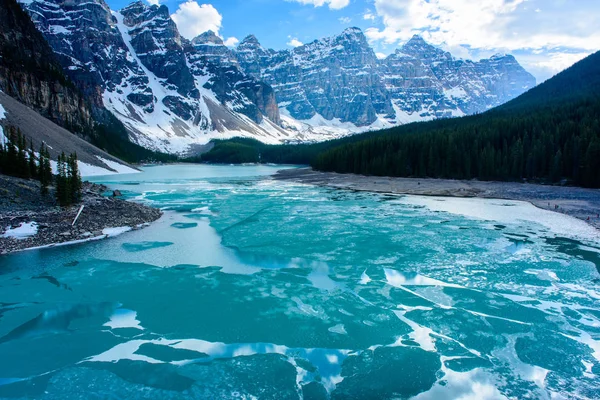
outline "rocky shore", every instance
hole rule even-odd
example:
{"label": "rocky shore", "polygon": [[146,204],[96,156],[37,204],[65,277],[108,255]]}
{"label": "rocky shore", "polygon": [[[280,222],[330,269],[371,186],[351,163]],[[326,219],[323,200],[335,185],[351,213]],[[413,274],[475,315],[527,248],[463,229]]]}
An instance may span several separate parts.
{"label": "rocky shore", "polygon": [[280,170],[273,179],[291,181],[350,190],[427,196],[467,197],[527,201],[540,208],[562,213],[585,221],[600,230],[600,190],[574,187],[554,186],[525,183],[503,182],[464,181],[453,180],[380,177],[318,172],[308,168]]}
{"label": "rocky shore", "polygon": [[[105,186],[85,182],[83,188],[83,198],[80,204],[64,208],[58,207],[54,202],[52,193],[47,196],[40,196],[39,183],[0,175],[0,254],[6,254],[27,249],[91,240],[101,239],[131,229],[138,229],[158,219],[163,213],[159,210],[143,205],[103,195],[108,190]],[[73,222],[83,204],[83,209],[75,224]]]}

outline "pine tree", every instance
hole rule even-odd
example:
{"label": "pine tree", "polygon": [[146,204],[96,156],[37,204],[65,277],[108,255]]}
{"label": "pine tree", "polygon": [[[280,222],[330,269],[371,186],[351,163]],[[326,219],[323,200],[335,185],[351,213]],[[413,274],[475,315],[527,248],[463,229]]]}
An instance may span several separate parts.
{"label": "pine tree", "polygon": [[64,206],[69,206],[71,197],[69,189],[68,168],[67,158],[63,151],[59,156],[57,165],[58,173],[56,180],[56,197],[59,205]]}
{"label": "pine tree", "polygon": [[6,150],[4,142],[0,141],[0,173],[6,173]]}
{"label": "pine tree", "polygon": [[52,172],[51,168],[49,151],[48,150],[44,143],[42,143],[40,148],[39,167],[39,178],[41,185],[41,191],[43,195],[48,194],[48,187],[51,183],[52,179]]}
{"label": "pine tree", "polygon": [[80,174],[78,168],[77,157],[76,153],[72,153],[68,159],[68,178],[69,184],[70,202],[75,203],[79,202],[81,198],[82,182]]}

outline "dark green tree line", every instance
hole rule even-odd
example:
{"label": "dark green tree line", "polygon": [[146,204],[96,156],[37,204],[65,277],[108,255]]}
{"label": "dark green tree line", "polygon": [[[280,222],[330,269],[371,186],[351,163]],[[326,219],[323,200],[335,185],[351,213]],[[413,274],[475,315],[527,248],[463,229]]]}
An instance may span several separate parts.
{"label": "dark green tree line", "polygon": [[57,170],[58,174],[53,177],[50,154],[47,146],[42,142],[38,155],[35,153],[32,140],[27,147],[27,141],[18,129],[11,127],[7,129],[9,137],[4,143],[0,142],[0,173],[25,179],[35,179],[40,181],[42,195],[48,195],[50,186],[55,183],[57,200],[61,207],[80,202],[82,194],[82,182],[78,166],[77,155],[73,153],[67,156],[63,153],[58,157]]}
{"label": "dark green tree line", "polygon": [[82,182],[77,163],[77,157],[75,153],[68,156],[67,157],[64,152],[59,155],[57,163],[56,190],[56,195],[58,203],[62,206],[66,206],[80,202],[81,196]]}

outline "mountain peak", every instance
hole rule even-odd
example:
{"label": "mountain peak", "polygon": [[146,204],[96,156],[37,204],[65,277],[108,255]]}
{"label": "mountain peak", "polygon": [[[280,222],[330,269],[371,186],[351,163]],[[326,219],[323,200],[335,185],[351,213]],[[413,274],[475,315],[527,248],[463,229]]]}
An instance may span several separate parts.
{"label": "mountain peak", "polygon": [[241,45],[245,44],[248,45],[255,45],[260,46],[260,42],[258,40],[255,35],[251,34],[244,38],[240,44]]}
{"label": "mountain peak", "polygon": [[199,35],[192,40],[192,44],[209,44],[224,45],[223,41],[220,37],[216,35],[216,33],[211,30],[209,30]]}
{"label": "mountain peak", "polygon": [[423,49],[428,48],[434,48],[434,46],[433,46],[424,40],[424,38],[420,35],[416,34],[402,47],[407,48],[419,48]]}
{"label": "mountain peak", "polygon": [[435,58],[442,57],[446,56],[451,58],[451,55],[425,41],[422,36],[418,35],[414,35],[408,42],[401,47],[400,52],[411,56],[423,58]]}
{"label": "mountain peak", "polygon": [[146,5],[140,0],[138,0],[131,3],[119,11],[122,13],[127,12],[141,13],[146,9]]}
{"label": "mountain peak", "polygon": [[512,55],[504,53],[497,53],[490,57],[490,60],[496,61],[499,60],[503,60],[510,61],[514,60],[514,57]]}
{"label": "mountain peak", "polygon": [[343,34],[363,34],[363,32],[360,28],[356,27],[348,27],[350,28],[346,28],[343,32]]}
{"label": "mountain peak", "polygon": [[365,41],[366,43],[366,38],[363,32],[360,28],[356,27],[349,27],[344,30],[341,34],[336,37],[341,37],[348,38],[352,40],[361,41]]}
{"label": "mountain peak", "polygon": [[420,34],[416,34],[412,36],[412,38],[406,43],[423,43],[427,44],[427,43]]}

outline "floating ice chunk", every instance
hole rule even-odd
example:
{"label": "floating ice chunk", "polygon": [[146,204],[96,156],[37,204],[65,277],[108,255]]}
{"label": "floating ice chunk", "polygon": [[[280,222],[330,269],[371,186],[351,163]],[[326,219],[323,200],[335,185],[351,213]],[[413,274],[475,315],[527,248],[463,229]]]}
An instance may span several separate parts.
{"label": "floating ice chunk", "polygon": [[404,204],[419,206],[424,206],[433,211],[438,211],[480,220],[493,221],[505,223],[530,222],[542,225],[547,228],[553,233],[559,236],[597,241],[598,235],[597,230],[585,222],[570,216],[538,208],[528,202],[503,200],[456,198],[413,196],[407,196],[398,201]]}
{"label": "floating ice chunk", "polygon": [[434,279],[430,278],[417,274],[404,274],[396,270],[388,269],[384,269],[385,274],[388,285],[389,284],[396,287],[403,286],[436,286],[445,287],[462,288],[464,287],[455,284],[447,283]]}
{"label": "floating ice chunk", "polygon": [[140,321],[136,319],[137,315],[136,311],[125,309],[117,309],[110,318],[110,320],[102,326],[107,326],[112,329],[125,328],[130,328],[142,330],[145,329],[140,325]]}
{"label": "floating ice chunk", "polygon": [[547,270],[541,270],[530,269],[523,271],[527,274],[534,275],[536,275],[538,279],[548,281],[558,281],[559,279],[556,274],[555,272]]}
{"label": "floating ice chunk", "polygon": [[108,237],[114,237],[120,235],[124,233],[132,230],[132,228],[130,227],[124,226],[126,227],[121,227],[107,228],[103,229],[102,233]]}
{"label": "floating ice chunk", "polygon": [[594,363],[588,362],[584,360],[582,360],[582,364],[583,364],[586,370],[585,369],[585,374],[588,374],[588,376],[593,377],[594,375],[592,370],[594,365]]}
{"label": "floating ice chunk", "polygon": [[345,335],[347,334],[347,333],[343,324],[339,324],[329,328],[328,331],[334,333]]}
{"label": "floating ice chunk", "polygon": [[6,232],[1,237],[7,238],[11,238],[21,240],[29,238],[36,235],[38,230],[38,224],[35,222],[30,222],[26,223],[21,223],[19,227],[15,228],[7,227]]}
{"label": "floating ice chunk", "polygon": [[408,336],[415,341],[423,350],[428,351],[436,351],[436,347],[431,335],[434,333],[430,328],[424,327],[405,317],[406,311],[393,311],[399,319],[411,327],[412,331]]}
{"label": "floating ice chunk", "polygon": [[596,360],[600,362],[600,341],[593,338],[588,332],[577,330],[579,332],[579,336],[575,336],[559,332],[562,335],[566,337],[588,346],[592,351],[592,355]]}
{"label": "floating ice chunk", "polygon": [[366,270],[362,273],[359,283],[362,285],[365,285],[371,282],[373,280],[367,275]]}

